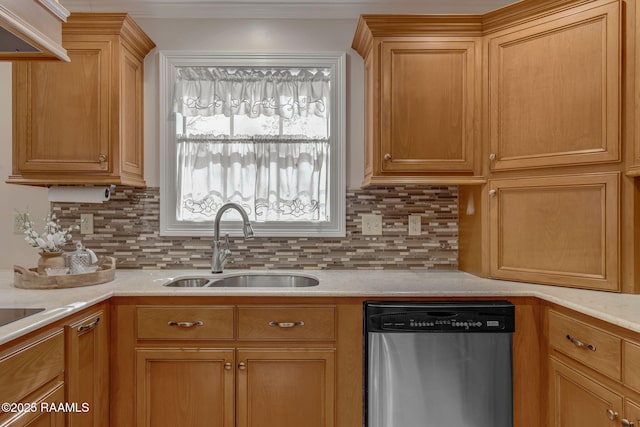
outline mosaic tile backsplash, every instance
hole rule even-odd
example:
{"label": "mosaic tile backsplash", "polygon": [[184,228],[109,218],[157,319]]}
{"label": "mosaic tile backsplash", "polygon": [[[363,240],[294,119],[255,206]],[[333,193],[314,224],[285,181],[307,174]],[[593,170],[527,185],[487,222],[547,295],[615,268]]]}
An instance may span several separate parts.
{"label": "mosaic tile backsplash", "polygon": [[[231,238],[232,256],[224,269],[395,269],[456,270],[458,242],[458,190],[456,186],[436,187],[380,187],[372,189],[353,189],[347,191],[346,234],[344,238],[256,238],[246,241],[241,238]],[[160,211],[159,188],[134,189],[118,187],[109,201],[102,204],[52,203],[52,208],[64,226],[80,223],[81,213],[92,213],[94,217],[94,234],[86,235],[74,234],[74,241],[81,239],[87,248],[94,250],[99,255],[108,255],[117,258],[117,268],[146,269],[210,269],[212,253],[211,237],[168,237],[159,235]],[[371,213],[383,215],[383,236],[363,236],[361,232],[361,215]],[[422,235],[408,236],[408,217],[412,214],[422,215]]]}

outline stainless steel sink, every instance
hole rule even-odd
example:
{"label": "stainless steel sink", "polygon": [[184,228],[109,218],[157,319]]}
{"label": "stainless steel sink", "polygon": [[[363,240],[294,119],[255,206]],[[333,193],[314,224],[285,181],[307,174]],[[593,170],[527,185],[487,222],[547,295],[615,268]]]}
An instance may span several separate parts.
{"label": "stainless steel sink", "polygon": [[193,277],[185,277],[181,278],[177,278],[170,281],[162,285],[164,286],[171,287],[189,288],[200,287],[205,286],[211,282],[211,278]]}
{"label": "stainless steel sink", "polygon": [[229,275],[218,278],[214,276],[200,277],[185,277],[173,279],[162,286],[183,288],[206,287],[232,287],[236,288],[241,287],[265,287],[292,288],[317,286],[319,283],[318,279],[310,276],[295,274],[280,274],[274,273],[270,274],[262,273],[250,273],[246,274]]}

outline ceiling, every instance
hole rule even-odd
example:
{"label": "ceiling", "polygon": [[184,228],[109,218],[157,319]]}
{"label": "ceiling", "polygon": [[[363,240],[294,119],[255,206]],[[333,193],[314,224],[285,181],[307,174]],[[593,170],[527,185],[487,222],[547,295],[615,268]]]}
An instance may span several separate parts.
{"label": "ceiling", "polygon": [[334,0],[283,0],[279,1],[263,0],[59,0],[63,6],[73,12],[127,12],[136,18],[208,18],[231,19],[269,18],[322,19],[355,19],[361,14],[477,14],[493,10],[514,2],[514,0]]}

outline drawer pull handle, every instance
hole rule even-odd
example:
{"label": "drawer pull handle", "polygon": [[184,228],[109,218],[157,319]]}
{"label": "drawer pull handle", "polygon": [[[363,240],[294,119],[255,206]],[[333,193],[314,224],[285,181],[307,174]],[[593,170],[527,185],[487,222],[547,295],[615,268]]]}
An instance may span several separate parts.
{"label": "drawer pull handle", "polygon": [[224,364],[224,369],[228,371],[232,369],[232,364],[228,362],[227,362],[225,363]]}
{"label": "drawer pull handle", "polygon": [[242,370],[246,370],[246,363],[242,362],[241,361],[238,365],[238,369]]}
{"label": "drawer pull handle", "polygon": [[283,322],[271,321],[267,324],[272,327],[288,328],[292,328],[296,326],[304,326],[304,322],[303,321],[289,322]]}
{"label": "drawer pull handle", "polygon": [[88,324],[79,326],[77,329],[78,332],[82,332],[90,330],[96,327],[98,324],[100,320],[99,316],[97,319],[92,322]]}
{"label": "drawer pull handle", "polygon": [[185,322],[169,321],[168,324],[170,326],[176,326],[182,328],[189,328],[197,326],[201,326],[205,324],[201,321],[189,322]]}
{"label": "drawer pull handle", "polygon": [[624,427],[633,427],[636,425],[631,421],[628,420],[624,418],[621,421],[621,425]]}
{"label": "drawer pull handle", "polygon": [[613,421],[617,419],[619,414],[615,411],[611,409],[607,409],[606,413],[609,420]]}
{"label": "drawer pull handle", "polygon": [[575,338],[568,334],[567,333],[566,338],[570,341],[574,344],[574,345],[578,347],[587,349],[595,352],[596,350],[596,346],[589,344],[583,342]]}

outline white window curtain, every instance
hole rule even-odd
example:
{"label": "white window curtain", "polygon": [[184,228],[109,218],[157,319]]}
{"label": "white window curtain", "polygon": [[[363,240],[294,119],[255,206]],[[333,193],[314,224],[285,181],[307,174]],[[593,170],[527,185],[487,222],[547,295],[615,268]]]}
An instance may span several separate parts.
{"label": "white window curtain", "polygon": [[[176,216],[179,221],[210,221],[222,204],[232,201],[241,204],[253,221],[329,221],[329,177],[330,141],[328,115],[330,103],[330,78],[326,70],[304,69],[297,70],[257,69],[233,69],[221,67],[179,67],[174,88],[174,111],[181,119],[176,130],[178,183]],[[228,219],[234,219],[230,210]]]}

